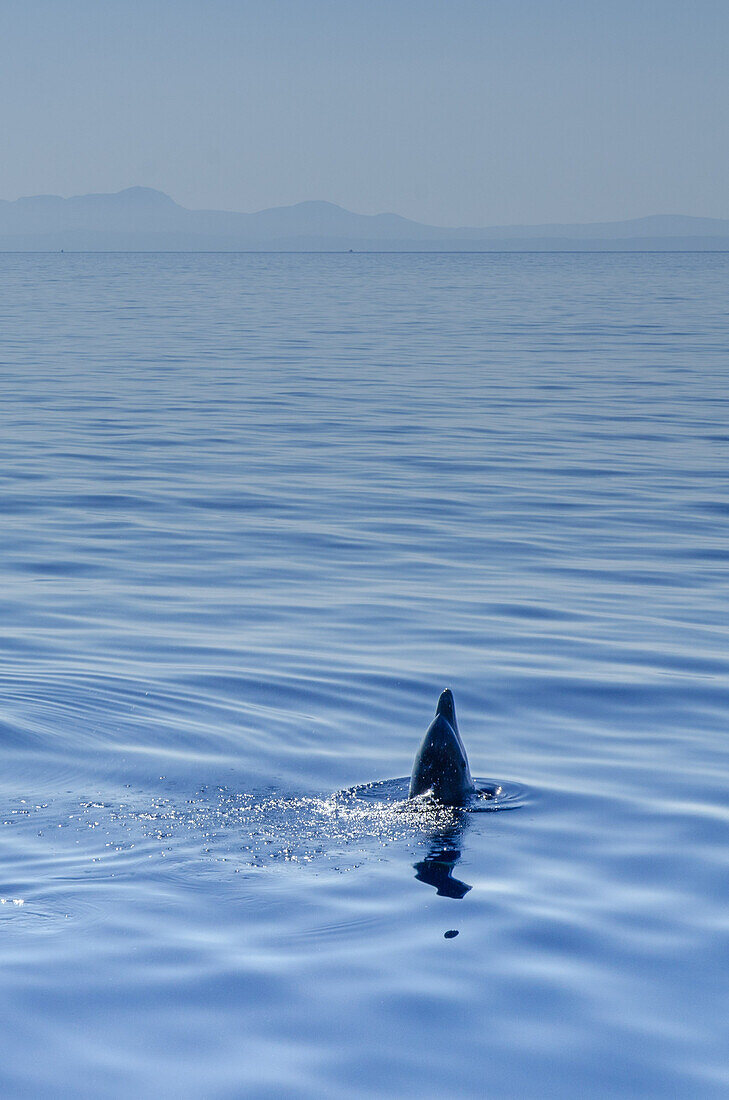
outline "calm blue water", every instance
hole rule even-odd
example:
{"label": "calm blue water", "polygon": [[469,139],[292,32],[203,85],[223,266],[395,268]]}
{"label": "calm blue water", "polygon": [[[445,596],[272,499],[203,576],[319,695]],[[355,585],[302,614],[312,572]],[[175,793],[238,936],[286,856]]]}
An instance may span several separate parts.
{"label": "calm blue water", "polygon": [[[726,1097],[729,1090],[729,388],[729,255],[10,255],[0,255],[1,558],[0,563],[0,966],[0,1083],[11,1097]],[[509,812],[416,814],[397,800],[417,747],[444,686],[452,686],[473,773],[504,784]]]}

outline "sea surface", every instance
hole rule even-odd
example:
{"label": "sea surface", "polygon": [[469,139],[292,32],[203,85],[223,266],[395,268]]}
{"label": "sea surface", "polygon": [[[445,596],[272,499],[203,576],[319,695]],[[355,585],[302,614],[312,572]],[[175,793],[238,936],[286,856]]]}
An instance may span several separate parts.
{"label": "sea surface", "polygon": [[[729,1069],[729,254],[0,254],[0,1084],[3,1096],[70,1098],[523,1098],[728,1097]],[[473,773],[503,788],[490,813],[415,807],[404,800],[412,760],[443,687],[452,687]]]}

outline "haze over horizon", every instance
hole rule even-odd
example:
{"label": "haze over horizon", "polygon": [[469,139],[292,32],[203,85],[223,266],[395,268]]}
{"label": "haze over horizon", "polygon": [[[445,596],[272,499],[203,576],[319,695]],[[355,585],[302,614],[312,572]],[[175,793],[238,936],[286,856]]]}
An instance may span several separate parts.
{"label": "haze over horizon", "polygon": [[701,0],[690,9],[676,1],[603,4],[567,0],[557,5],[456,0],[447,5],[431,0],[346,5],[330,0],[256,2],[139,0],[101,7],[87,0],[59,6],[49,0],[10,1],[4,8],[1,87],[5,155],[0,170],[0,196],[9,200],[39,194],[73,195],[116,192],[139,184],[162,190],[186,208],[251,212],[318,199],[367,215],[389,211],[425,224],[448,227],[617,221],[655,214],[729,218],[725,181],[729,172],[729,73],[725,64],[729,9],[715,0]]}
{"label": "haze over horizon", "polygon": [[88,194],[69,198],[47,195],[0,202],[0,251],[318,251],[339,250],[352,251],[589,250],[729,250],[729,219],[711,219],[661,214],[620,222],[472,227],[435,227],[390,213],[359,214],[325,201],[310,201],[249,213],[185,208],[160,190],[134,186],[121,192]]}
{"label": "haze over horizon", "polygon": [[109,192],[85,192],[63,195],[51,192],[39,192],[8,199],[0,195],[0,203],[22,204],[36,200],[63,200],[110,199],[140,193],[156,196],[189,213],[206,213],[212,211],[216,213],[251,215],[261,214],[276,210],[285,210],[297,207],[313,206],[330,207],[347,213],[365,217],[394,216],[429,228],[454,229],[492,229],[502,227],[506,229],[535,226],[586,225],[610,224],[664,218],[697,218],[703,220],[726,220],[722,219],[710,219],[701,215],[686,215],[678,211],[648,211],[627,219],[598,219],[588,222],[565,222],[549,221],[540,223],[526,222],[494,223],[487,226],[443,225],[434,226],[409,217],[396,210],[389,208],[368,212],[352,209],[325,197],[300,200],[289,203],[263,207],[252,210],[223,210],[206,207],[188,206],[180,201],[172,194],[160,188],[154,188],[142,183],[138,183]]}

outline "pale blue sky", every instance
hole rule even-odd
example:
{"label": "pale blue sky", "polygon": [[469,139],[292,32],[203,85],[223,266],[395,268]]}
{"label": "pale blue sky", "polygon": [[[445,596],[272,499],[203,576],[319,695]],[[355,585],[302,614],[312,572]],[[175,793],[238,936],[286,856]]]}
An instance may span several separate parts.
{"label": "pale blue sky", "polygon": [[549,221],[590,221],[672,212],[729,218],[729,4],[724,0],[611,0],[187,0],[3,0],[0,10],[0,197],[115,190],[138,184],[161,188],[186,206],[246,210],[322,197],[367,214],[389,210],[431,223],[480,225]]}

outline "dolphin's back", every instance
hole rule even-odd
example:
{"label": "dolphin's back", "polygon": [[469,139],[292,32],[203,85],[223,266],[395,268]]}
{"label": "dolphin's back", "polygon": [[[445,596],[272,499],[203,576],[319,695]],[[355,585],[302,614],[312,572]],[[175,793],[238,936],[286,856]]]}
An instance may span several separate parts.
{"label": "dolphin's back", "polygon": [[[443,696],[440,697],[439,710],[427,731],[414,761],[409,790],[410,798],[429,792],[433,798],[446,805],[461,805],[475,789],[465,751],[459,735],[440,709]],[[452,694],[448,693],[452,707]],[[455,712],[453,708],[452,713],[455,721]]]}

